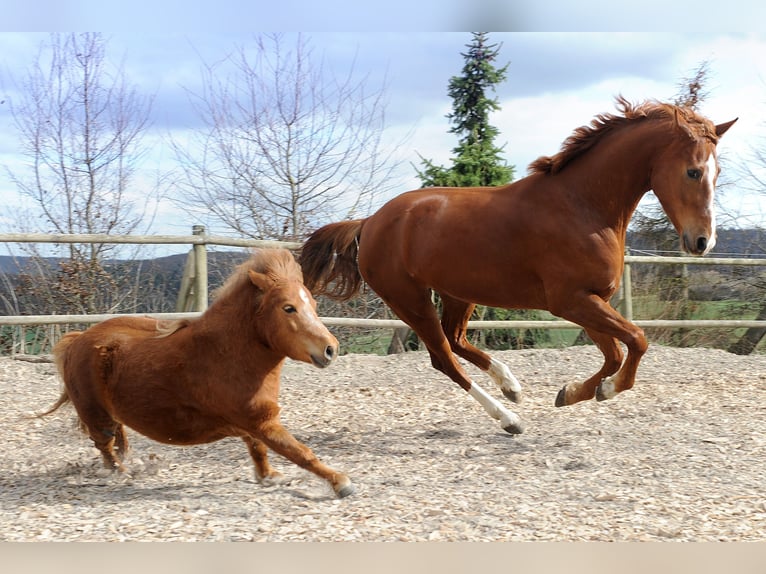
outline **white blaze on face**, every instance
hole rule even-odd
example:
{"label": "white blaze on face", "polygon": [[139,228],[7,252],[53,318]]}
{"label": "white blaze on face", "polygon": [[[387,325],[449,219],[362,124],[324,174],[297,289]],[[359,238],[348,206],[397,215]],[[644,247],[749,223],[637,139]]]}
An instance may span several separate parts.
{"label": "white blaze on face", "polygon": [[315,313],[311,304],[311,297],[309,293],[305,287],[301,287],[299,292],[299,296],[301,300],[305,305],[304,315],[310,325],[320,326],[324,327],[316,313]]}
{"label": "white blaze on face", "polygon": [[708,207],[711,219],[711,234],[706,251],[712,250],[716,242],[716,217],[714,197],[715,195],[715,182],[717,174],[717,160],[715,152],[710,154],[707,162],[706,179],[706,185],[710,190],[710,198]]}
{"label": "white blaze on face", "polygon": [[310,305],[310,301],[311,301],[310,297],[305,287],[302,287],[299,292],[299,296],[304,303],[308,305]]}

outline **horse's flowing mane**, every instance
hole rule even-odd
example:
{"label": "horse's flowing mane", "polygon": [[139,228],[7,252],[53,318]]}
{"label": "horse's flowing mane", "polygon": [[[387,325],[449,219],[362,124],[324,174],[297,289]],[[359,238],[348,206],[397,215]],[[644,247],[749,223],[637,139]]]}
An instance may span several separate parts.
{"label": "horse's flowing mane", "polygon": [[717,144],[718,139],[714,124],[709,120],[698,114],[691,108],[651,100],[634,105],[620,95],[616,99],[616,106],[622,115],[607,113],[597,115],[589,125],[579,127],[564,141],[559,152],[552,156],[542,156],[530,164],[528,170],[530,174],[536,173],[553,174],[560,172],[567,164],[590,149],[604,136],[632,122],[657,119],[673,121],[692,138],[706,138]]}
{"label": "horse's flowing mane", "polygon": [[[251,283],[247,272],[251,270],[271,277],[274,281],[283,280],[297,280],[302,282],[302,271],[291,252],[284,249],[259,249],[254,251],[248,260],[237,266],[229,278],[214,292],[213,297],[216,302],[239,290],[243,285]],[[158,333],[157,337],[166,337],[198,320],[199,318],[186,319],[158,321],[157,328]]]}

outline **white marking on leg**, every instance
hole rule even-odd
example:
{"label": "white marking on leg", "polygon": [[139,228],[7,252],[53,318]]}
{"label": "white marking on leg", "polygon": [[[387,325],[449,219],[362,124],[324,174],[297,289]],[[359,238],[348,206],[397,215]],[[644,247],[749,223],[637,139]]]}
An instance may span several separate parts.
{"label": "white marking on leg", "polygon": [[487,371],[489,375],[499,387],[506,396],[513,397],[514,402],[519,402],[521,395],[521,386],[519,382],[505,364],[495,359],[491,359],[490,365]]}
{"label": "white marking on leg", "polygon": [[519,416],[505,408],[495,399],[483,390],[479,385],[472,383],[469,393],[485,410],[492,418],[499,421],[502,428],[509,432],[518,433],[522,431],[523,426]]}
{"label": "white marking on leg", "polygon": [[604,399],[609,399],[613,398],[618,394],[613,381],[614,377],[610,377],[602,381],[600,385],[601,393]]}

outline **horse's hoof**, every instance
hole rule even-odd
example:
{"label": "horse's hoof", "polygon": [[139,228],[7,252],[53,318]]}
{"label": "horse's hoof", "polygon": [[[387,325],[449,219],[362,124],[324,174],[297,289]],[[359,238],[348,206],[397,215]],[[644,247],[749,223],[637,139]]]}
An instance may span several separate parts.
{"label": "horse's hoof", "polygon": [[562,407],[567,405],[566,400],[566,385],[561,388],[561,389],[558,393],[555,402],[555,407]]}
{"label": "horse's hoof", "polygon": [[354,485],[350,482],[336,490],[336,494],[338,498],[344,498],[355,493],[356,489]]}
{"label": "horse's hoof", "polygon": [[613,398],[617,394],[615,390],[614,384],[609,380],[605,380],[597,386],[596,391],[596,398],[599,402],[607,400]]}
{"label": "horse's hoof", "polygon": [[524,429],[522,425],[516,424],[512,424],[503,427],[503,430],[512,435],[522,434]]}
{"label": "horse's hoof", "polygon": [[503,395],[509,400],[514,403],[519,404],[522,402],[522,395],[521,391],[518,391],[502,389]]}
{"label": "horse's hoof", "polygon": [[499,420],[501,428],[508,433],[514,435],[523,433],[524,428],[520,417],[511,411],[505,411],[500,413],[501,415],[498,420]]}
{"label": "horse's hoof", "polygon": [[503,430],[512,435],[522,434],[524,430],[523,424],[519,421],[510,421],[502,425]]}

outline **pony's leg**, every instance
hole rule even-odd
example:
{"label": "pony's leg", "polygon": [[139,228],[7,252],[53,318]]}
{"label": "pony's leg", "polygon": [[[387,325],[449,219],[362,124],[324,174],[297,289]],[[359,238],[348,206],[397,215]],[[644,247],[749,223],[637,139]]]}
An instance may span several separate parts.
{"label": "pony's leg", "polygon": [[268,448],[263,442],[249,435],[242,438],[246,445],[254,463],[256,477],[260,482],[269,483],[274,482],[281,478],[282,474],[273,468],[268,461]]}
{"label": "pony's leg", "polygon": [[337,496],[341,498],[352,494],[355,490],[348,476],[333,469],[321,463],[311,449],[300,442],[287,431],[279,421],[277,415],[279,408],[275,403],[265,402],[259,404],[253,414],[256,420],[262,421],[251,434],[275,452],[301,467],[311,472],[330,483]]}
{"label": "pony's leg", "polygon": [[476,305],[469,303],[440,294],[442,301],[442,315],[441,322],[443,331],[449,343],[452,352],[474,364],[489,375],[509,400],[516,403],[521,403],[521,385],[505,364],[491,357],[471,344],[466,338],[467,324]]}
{"label": "pony's leg", "polygon": [[102,457],[104,468],[121,472],[126,471],[121,461],[122,457],[115,454],[114,448],[121,425],[112,420],[110,416],[108,422],[105,420],[95,422],[95,424],[88,421],[84,421],[88,431],[89,435],[95,446],[100,452]]}
{"label": "pony's leg", "polygon": [[125,432],[124,425],[119,424],[115,432],[115,436],[114,447],[117,457],[120,461],[124,461],[129,451],[129,443]]}
{"label": "pony's leg", "polygon": [[122,472],[126,472],[121,461],[123,456],[117,456],[114,449],[116,445],[121,451],[120,455],[124,454],[123,447],[127,450],[127,441],[122,424],[114,420],[112,416],[99,403],[92,401],[84,403],[74,403],[82,426],[93,442],[95,447],[100,451],[105,468]]}
{"label": "pony's leg", "polygon": [[561,389],[556,399],[556,406],[563,406],[586,400],[593,399],[596,394],[597,388],[605,379],[618,371],[622,363],[623,353],[618,341],[611,336],[585,329],[587,333],[602,353],[604,357],[603,367],[593,376],[581,383],[574,383],[566,385]]}
{"label": "pony's leg", "polygon": [[624,318],[605,301],[593,293],[577,299],[570,299],[572,304],[564,311],[556,310],[555,314],[583,326],[599,345],[605,357],[605,365],[599,373],[607,374],[620,360],[621,354],[616,341],[608,342],[609,338],[617,339],[626,345],[628,352],[625,362],[616,370],[616,374],[603,380],[601,375],[597,374],[582,385],[573,385],[574,392],[569,391],[569,384],[561,390],[556,401],[557,406],[569,405],[582,400],[581,395],[587,397],[588,393],[581,389],[595,386],[597,400],[608,399],[623,391],[633,387],[638,365],[648,346],[643,330]]}
{"label": "pony's leg", "polygon": [[380,293],[381,297],[401,320],[407,323],[418,335],[428,349],[433,366],[444,373],[470,394],[485,410],[493,418],[499,421],[502,428],[511,435],[523,432],[523,426],[518,415],[504,407],[495,399],[470,379],[452,354],[449,343],[443,331],[435,308],[431,302],[430,291],[413,287],[407,292],[400,288],[397,293],[397,300],[393,301]]}

